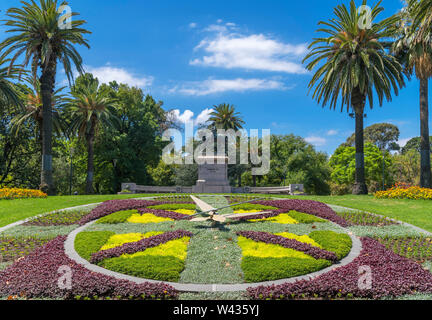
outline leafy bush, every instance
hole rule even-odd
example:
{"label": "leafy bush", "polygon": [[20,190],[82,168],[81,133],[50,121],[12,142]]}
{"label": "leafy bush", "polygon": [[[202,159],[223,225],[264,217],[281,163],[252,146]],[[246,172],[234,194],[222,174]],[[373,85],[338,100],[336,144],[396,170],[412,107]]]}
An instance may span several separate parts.
{"label": "leafy bush", "polygon": [[[96,297],[99,299],[107,298],[126,299],[170,299],[177,298],[178,294],[174,288],[168,285],[161,283],[154,284],[146,282],[141,284],[137,284],[129,281],[116,279],[109,276],[92,272],[81,265],[68,258],[64,251],[64,246],[65,236],[60,236],[36,251],[32,254],[17,262],[4,271],[0,273],[0,296],[11,296],[18,295],[24,298],[38,298],[73,299],[91,297]],[[58,284],[59,267],[70,266],[73,276],[73,284],[71,290],[65,289],[61,289]]]}
{"label": "leafy bush", "polygon": [[46,198],[47,194],[39,190],[24,189],[14,188],[1,188],[0,191],[0,200],[11,200],[16,199],[35,198]]}
{"label": "leafy bush", "polygon": [[78,254],[83,258],[90,261],[91,255],[99,251],[103,245],[107,242],[109,238],[116,233],[109,231],[95,231],[89,232],[83,231],[78,234],[75,239],[75,249]]}
{"label": "leafy bush", "polygon": [[184,268],[184,262],[180,259],[170,256],[148,255],[144,256],[138,256],[129,258],[119,257],[107,259],[98,264],[107,269],[121,273],[143,278],[155,280],[175,282],[179,281],[180,275]]}
{"label": "leafy bush", "polygon": [[263,258],[247,256],[243,257],[241,265],[243,270],[246,282],[260,282],[272,280],[289,278],[306,274],[320,270],[331,265],[330,261],[322,259],[318,260],[314,259],[288,258]]}
{"label": "leafy bush", "polygon": [[104,217],[100,218],[96,223],[101,224],[115,224],[124,223],[134,214],[139,212],[136,210],[126,210],[124,211],[120,211],[116,212]]}
{"label": "leafy bush", "polygon": [[314,231],[309,234],[310,239],[311,238],[321,245],[322,248],[328,251],[333,252],[336,254],[339,260],[343,258],[348,255],[351,250],[352,246],[352,241],[348,234],[337,233],[333,231]]}

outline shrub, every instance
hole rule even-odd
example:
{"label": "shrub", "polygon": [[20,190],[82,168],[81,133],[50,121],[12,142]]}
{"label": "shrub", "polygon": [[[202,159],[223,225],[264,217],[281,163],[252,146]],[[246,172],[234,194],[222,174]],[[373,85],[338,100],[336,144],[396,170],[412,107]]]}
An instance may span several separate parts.
{"label": "shrub", "polygon": [[332,264],[328,260],[320,259],[319,260],[313,259],[289,258],[263,258],[247,256],[243,257],[241,265],[243,270],[246,282],[259,282],[289,278],[306,274],[320,270],[331,265]]}
{"label": "shrub", "polygon": [[100,218],[96,223],[101,224],[115,224],[124,223],[134,214],[139,212],[136,210],[123,210],[125,211],[120,211],[116,212],[104,217]]}
{"label": "shrub", "polygon": [[336,254],[339,260],[343,258],[348,255],[351,250],[352,246],[352,241],[349,235],[345,234],[337,233],[333,231],[314,231],[309,234],[310,239],[311,238],[321,245],[322,248],[328,251],[333,252]]}
{"label": "shrub", "polygon": [[147,279],[158,280],[163,281],[178,282],[180,278],[180,274],[184,268],[184,262],[180,259],[170,256],[155,256],[138,256],[130,258],[117,257],[104,260],[99,265],[107,269],[117,272]]}
{"label": "shrub", "polygon": [[303,213],[296,211],[293,210],[288,213],[289,217],[290,216],[294,219],[299,223],[303,223],[308,224],[319,222],[324,222],[326,221],[322,219],[312,215]]}
{"label": "shrub", "polygon": [[4,199],[5,200],[21,199],[30,198],[46,198],[47,194],[39,190],[24,189],[14,188],[1,188],[0,191],[0,200]]}
{"label": "shrub", "polygon": [[90,261],[91,255],[99,251],[103,245],[107,242],[109,238],[116,233],[109,231],[95,231],[89,232],[83,231],[78,234],[75,239],[75,249],[78,254],[83,258]]}

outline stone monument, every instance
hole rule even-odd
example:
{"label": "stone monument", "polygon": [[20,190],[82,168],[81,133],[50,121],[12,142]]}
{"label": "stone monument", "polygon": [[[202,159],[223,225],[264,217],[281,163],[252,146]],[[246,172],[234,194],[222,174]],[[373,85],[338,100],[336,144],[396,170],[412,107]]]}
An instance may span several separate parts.
{"label": "stone monument", "polygon": [[204,156],[198,158],[199,162],[204,164],[198,164],[198,179],[197,183],[193,188],[193,193],[231,193],[233,188],[229,185],[228,176],[228,157],[212,156]]}

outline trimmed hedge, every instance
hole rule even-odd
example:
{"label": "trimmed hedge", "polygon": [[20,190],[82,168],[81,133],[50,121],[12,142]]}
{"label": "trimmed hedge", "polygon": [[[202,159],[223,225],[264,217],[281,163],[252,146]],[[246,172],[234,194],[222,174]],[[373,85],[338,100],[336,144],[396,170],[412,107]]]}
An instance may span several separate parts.
{"label": "trimmed hedge", "polygon": [[75,249],[78,254],[83,258],[90,261],[92,255],[100,250],[103,245],[107,242],[109,238],[116,233],[109,231],[94,231],[90,232],[84,231],[78,234],[75,239]]}
{"label": "trimmed hedge", "polygon": [[95,223],[100,224],[114,224],[125,223],[133,214],[137,214],[139,212],[136,210],[126,210],[124,211],[120,211],[116,212],[104,217],[101,218]]}
{"label": "trimmed hedge", "polygon": [[299,223],[303,223],[308,224],[322,222],[326,222],[325,220],[317,217],[310,214],[303,213],[293,210],[289,212],[288,211],[288,215],[292,217],[294,219]]}
{"label": "trimmed hedge", "polygon": [[322,259],[316,260],[318,259],[284,258],[264,258],[245,256],[247,257],[243,257],[241,265],[243,270],[246,282],[260,282],[281,279],[285,279],[306,274],[320,270],[331,265],[330,261]]}
{"label": "trimmed hedge", "polygon": [[99,265],[107,269],[121,273],[142,278],[163,281],[178,282],[180,278],[180,274],[184,269],[184,261],[175,257],[169,256],[154,256],[146,255],[148,256],[126,257],[119,257],[107,259],[99,263]]}
{"label": "trimmed hedge", "polygon": [[321,245],[323,249],[332,252],[336,254],[339,260],[347,256],[351,250],[352,246],[352,241],[349,235],[340,233],[337,233],[333,231],[314,231],[309,234],[310,239],[311,238]]}

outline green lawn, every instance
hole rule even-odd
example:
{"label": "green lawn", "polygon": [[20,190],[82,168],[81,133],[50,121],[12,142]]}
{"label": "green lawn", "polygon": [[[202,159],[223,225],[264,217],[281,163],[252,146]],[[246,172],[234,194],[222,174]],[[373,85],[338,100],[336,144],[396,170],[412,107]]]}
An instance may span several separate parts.
{"label": "green lawn", "polygon": [[[285,196],[288,198],[309,199],[342,206],[376,213],[410,223],[417,226],[432,232],[432,202],[420,200],[380,200],[376,199],[372,196],[356,196],[348,195],[346,196],[301,196],[293,197]],[[153,195],[107,195],[85,196],[70,196],[50,197],[46,199],[3,200],[0,201],[0,227],[33,216],[43,213],[64,208],[81,205],[101,202],[112,199],[125,199]]]}
{"label": "green lawn", "polygon": [[83,196],[57,196],[44,199],[30,199],[8,200],[0,200],[0,227],[10,224],[14,222],[34,216],[43,213],[65,208],[88,204],[97,203],[113,199],[123,199],[134,198],[143,196],[152,196],[150,195],[140,195],[134,194],[132,195],[105,195]]}

